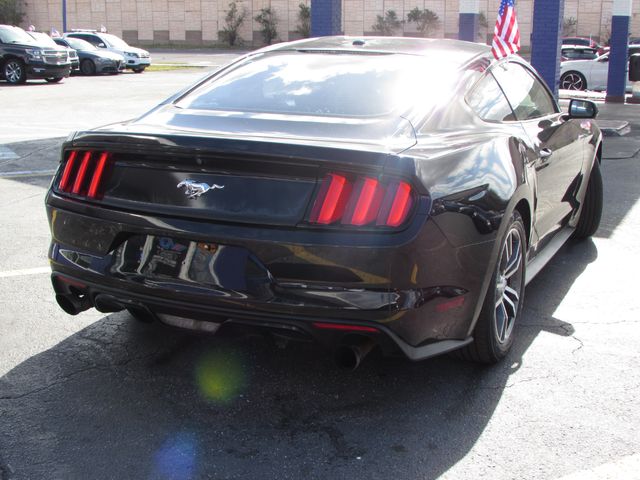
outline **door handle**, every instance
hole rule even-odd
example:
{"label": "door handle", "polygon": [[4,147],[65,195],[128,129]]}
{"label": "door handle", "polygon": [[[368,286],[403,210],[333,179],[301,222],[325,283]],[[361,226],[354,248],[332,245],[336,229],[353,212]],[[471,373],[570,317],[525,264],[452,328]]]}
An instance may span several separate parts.
{"label": "door handle", "polygon": [[552,156],[553,152],[553,151],[548,148],[544,148],[539,151],[539,155],[541,159],[546,159]]}

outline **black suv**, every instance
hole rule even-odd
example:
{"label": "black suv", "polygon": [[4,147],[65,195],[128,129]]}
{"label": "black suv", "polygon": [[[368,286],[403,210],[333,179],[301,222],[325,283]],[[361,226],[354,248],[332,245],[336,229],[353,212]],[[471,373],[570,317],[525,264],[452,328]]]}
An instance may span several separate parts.
{"label": "black suv", "polygon": [[35,39],[19,27],[4,25],[0,25],[0,77],[12,84],[18,84],[26,82],[27,78],[37,78],[44,79],[48,82],[58,82],[70,75],[71,65],[66,49],[45,44]]}

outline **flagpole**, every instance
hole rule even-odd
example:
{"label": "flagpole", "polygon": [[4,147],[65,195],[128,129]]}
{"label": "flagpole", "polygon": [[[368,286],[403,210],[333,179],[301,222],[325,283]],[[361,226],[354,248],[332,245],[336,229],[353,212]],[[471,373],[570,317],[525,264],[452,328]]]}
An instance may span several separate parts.
{"label": "flagpole", "polygon": [[62,24],[63,32],[61,33],[65,33],[67,30],[67,11],[66,0],[62,0]]}

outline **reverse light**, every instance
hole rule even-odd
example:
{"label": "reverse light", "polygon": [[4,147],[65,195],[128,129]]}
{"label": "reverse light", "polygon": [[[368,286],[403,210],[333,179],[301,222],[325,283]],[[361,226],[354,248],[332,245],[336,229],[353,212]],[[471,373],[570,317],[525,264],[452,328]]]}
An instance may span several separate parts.
{"label": "reverse light", "polygon": [[336,224],[358,226],[398,227],[404,223],[408,217],[414,202],[412,189],[410,184],[404,181],[383,179],[365,176],[360,176],[352,180],[346,175],[337,173],[329,173],[324,178],[314,202],[309,219],[311,223],[322,225],[329,225]]}
{"label": "reverse light", "polygon": [[72,150],[68,156],[58,183],[58,190],[66,193],[98,200],[102,195],[102,189],[108,168],[110,164],[110,154],[106,152],[80,151]]}

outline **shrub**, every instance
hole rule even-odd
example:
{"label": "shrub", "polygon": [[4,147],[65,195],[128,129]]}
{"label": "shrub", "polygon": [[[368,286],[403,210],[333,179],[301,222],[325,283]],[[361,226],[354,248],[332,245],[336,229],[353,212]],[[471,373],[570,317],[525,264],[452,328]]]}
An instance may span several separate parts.
{"label": "shrub", "polygon": [[403,21],[398,19],[397,13],[393,10],[389,10],[383,15],[385,16],[377,15],[376,23],[372,27],[373,31],[381,35],[386,36],[393,36],[397,30],[401,28]]}
{"label": "shrub", "polygon": [[440,22],[437,14],[430,9],[420,10],[417,6],[407,13],[407,21],[416,23],[417,29],[423,37],[429,37],[437,28]]}
{"label": "shrub", "polygon": [[310,37],[311,25],[311,7],[303,3],[300,3],[299,6],[298,18],[299,22],[295,31],[300,34],[304,38]]}
{"label": "shrub", "polygon": [[267,7],[261,9],[259,14],[254,17],[256,22],[261,25],[261,32],[263,36],[264,41],[267,45],[271,44],[273,40],[277,38],[277,17],[275,11],[271,7]]}
{"label": "shrub", "polygon": [[247,13],[246,8],[243,7],[239,12],[236,2],[232,1],[229,5],[229,9],[225,17],[225,21],[223,29],[219,33],[219,38],[231,46],[236,45],[241,42],[241,38],[239,36],[239,30],[244,21]]}

